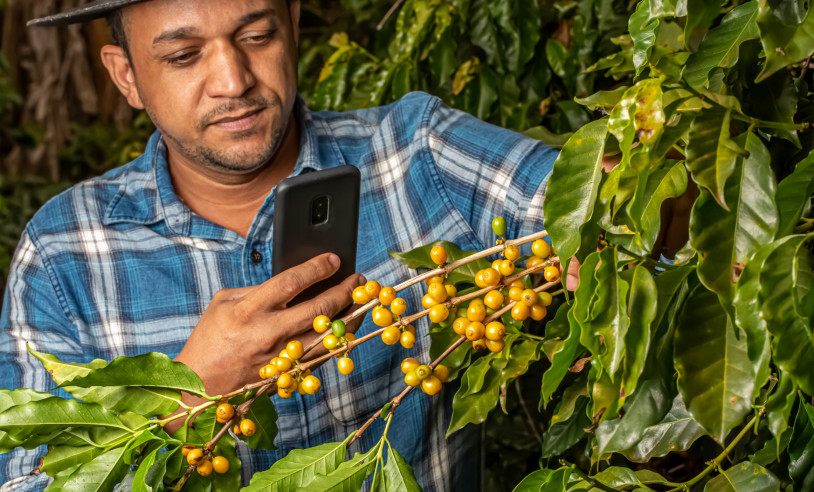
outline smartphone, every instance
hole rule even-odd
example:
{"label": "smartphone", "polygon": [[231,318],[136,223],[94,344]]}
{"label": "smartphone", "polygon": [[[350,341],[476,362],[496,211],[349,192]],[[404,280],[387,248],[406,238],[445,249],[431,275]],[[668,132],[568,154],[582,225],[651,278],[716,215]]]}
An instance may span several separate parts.
{"label": "smartphone", "polygon": [[350,164],[283,179],[277,186],[273,224],[272,274],[276,275],[321,254],[329,252],[337,254],[341,260],[340,268],[333,276],[309,287],[297,296],[289,305],[295,304],[314,297],[340,283],[355,272],[360,192],[360,171]]}

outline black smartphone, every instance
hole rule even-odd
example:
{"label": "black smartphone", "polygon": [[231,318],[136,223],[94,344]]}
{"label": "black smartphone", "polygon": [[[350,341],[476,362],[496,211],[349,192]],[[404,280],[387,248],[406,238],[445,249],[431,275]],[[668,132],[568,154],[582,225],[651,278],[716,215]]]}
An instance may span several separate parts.
{"label": "black smartphone", "polygon": [[272,273],[276,275],[287,269],[300,264],[318,255],[329,252],[337,254],[341,260],[340,268],[334,275],[304,290],[289,304],[292,305],[314,297],[336,285],[355,272],[360,192],[360,171],[350,164],[327,169],[303,174],[281,180],[276,189],[273,234]]}

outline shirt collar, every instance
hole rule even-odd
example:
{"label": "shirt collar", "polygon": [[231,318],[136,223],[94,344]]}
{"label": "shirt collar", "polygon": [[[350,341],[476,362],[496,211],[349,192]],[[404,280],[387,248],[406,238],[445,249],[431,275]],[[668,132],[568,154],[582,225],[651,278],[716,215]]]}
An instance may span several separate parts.
{"label": "shirt collar", "polygon": [[[104,225],[110,225],[122,222],[145,224],[152,224],[163,220],[170,229],[177,234],[189,237],[192,214],[191,210],[180,200],[173,189],[168,167],[166,144],[160,132],[156,131],[149,140],[144,154],[129,164],[126,170],[119,175],[120,186],[118,192],[108,206],[104,219]],[[300,154],[293,170],[291,176],[329,168],[345,164],[344,158],[335,137],[326,123],[307,108],[302,98],[298,96],[295,105],[295,109],[301,130]]]}

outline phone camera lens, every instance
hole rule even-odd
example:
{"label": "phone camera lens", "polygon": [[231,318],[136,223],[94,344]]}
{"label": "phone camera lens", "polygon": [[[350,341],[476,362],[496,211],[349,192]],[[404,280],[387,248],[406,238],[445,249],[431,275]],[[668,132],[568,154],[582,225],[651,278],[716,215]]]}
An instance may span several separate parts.
{"label": "phone camera lens", "polygon": [[328,218],[329,198],[328,196],[321,196],[314,199],[312,203],[311,212],[311,216],[312,224],[321,224],[327,222]]}

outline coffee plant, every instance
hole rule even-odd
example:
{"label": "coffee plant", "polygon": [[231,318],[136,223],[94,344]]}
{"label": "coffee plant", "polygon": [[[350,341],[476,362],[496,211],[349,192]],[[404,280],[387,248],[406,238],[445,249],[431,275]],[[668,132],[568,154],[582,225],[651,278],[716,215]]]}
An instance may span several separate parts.
{"label": "coffee plant", "polygon": [[[682,0],[528,2],[409,0],[397,2],[382,27],[394,31],[388,46],[366,49],[346,35],[335,35],[311,100],[318,108],[343,109],[385,103],[417,88],[435,93],[460,109],[563,146],[545,190],[545,230],[525,238],[508,239],[500,217],[492,223],[498,245],[480,252],[465,252],[443,241],[393,256],[420,273],[393,287],[370,282],[353,293],[359,309],[340,320],[314,319],[321,340],[305,348],[296,340],[259,372],[258,381],[229,395],[207,395],[195,373],[161,353],[77,365],[31,350],[73,400],[25,389],[0,391],[0,451],[50,445],[40,471],[54,477],[53,490],[91,483],[105,491],[120,483],[137,490],[236,490],[241,486],[235,439],[257,449],[273,446],[277,420],[270,395],[314,394],[322,385],[308,370],[335,358],[342,374],[354,370],[353,348],[364,342],[410,347],[427,326],[416,322],[429,316],[430,355],[403,362],[405,387],[344,441],[296,451],[255,476],[245,490],[357,490],[366,482],[374,490],[419,490],[420,479],[386,439],[390,420],[406,395],[418,387],[431,399],[443,383],[456,386],[448,435],[511,411],[539,442],[532,447],[540,468],[511,484],[518,491],[606,491],[611,490],[814,491],[814,293],[811,288],[814,271],[814,146],[810,127],[814,10],[803,0],[710,1]],[[378,444],[347,459],[349,447],[378,418],[388,421]],[[356,337],[344,325],[368,312],[379,329]],[[422,306],[407,306],[397,294],[407,288],[426,288]],[[572,293],[560,285],[560,272],[578,271],[579,284]],[[354,8],[380,13],[391,5],[371,0],[354,0]],[[194,422],[169,436],[162,427],[172,421]],[[182,403],[181,391],[206,399],[196,407]],[[528,409],[529,387],[539,396],[539,404]],[[318,342],[331,353],[310,358]],[[677,253],[664,245],[687,241]]]}

